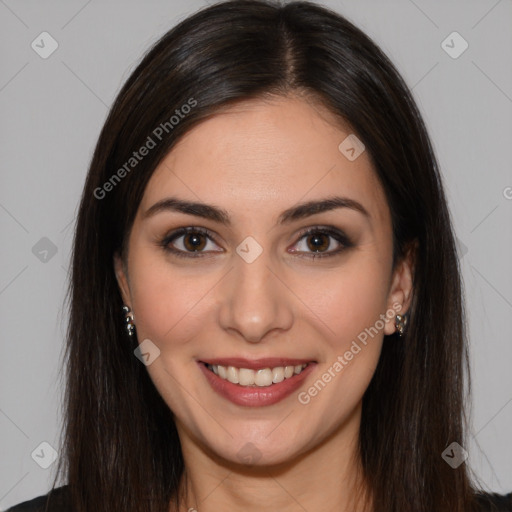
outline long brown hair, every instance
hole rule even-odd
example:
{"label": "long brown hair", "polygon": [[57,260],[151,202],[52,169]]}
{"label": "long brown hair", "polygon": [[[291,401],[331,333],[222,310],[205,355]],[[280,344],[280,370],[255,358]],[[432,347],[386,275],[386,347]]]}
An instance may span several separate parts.
{"label": "long brown hair", "polygon": [[[352,127],[370,154],[391,210],[395,264],[413,240],[417,242],[413,300],[406,337],[386,336],[377,370],[364,396],[359,451],[375,511],[460,512],[471,509],[472,491],[465,463],[453,470],[440,455],[454,440],[464,447],[464,394],[469,390],[465,327],[459,267],[448,208],[437,163],[425,127],[411,94],[393,64],[366,35],[340,15],[308,2],[293,2],[283,5],[271,1],[237,0],[206,7],[169,31],[151,48],[119,92],[102,130],[88,172],[76,223],[69,293],[70,316],[65,357],[67,383],[64,415],[63,456],[58,469],[67,477],[73,511],[164,512],[177,497],[178,485],[185,466],[171,411],[156,390],[146,370],[133,353],[137,343],[126,336],[121,307],[122,303],[113,268],[113,255],[124,248],[147,182],[160,161],[190,128],[234,102],[269,95],[284,95],[297,91],[311,95]],[[146,144],[150,136],[155,144],[145,157],[132,162],[133,152]]]}

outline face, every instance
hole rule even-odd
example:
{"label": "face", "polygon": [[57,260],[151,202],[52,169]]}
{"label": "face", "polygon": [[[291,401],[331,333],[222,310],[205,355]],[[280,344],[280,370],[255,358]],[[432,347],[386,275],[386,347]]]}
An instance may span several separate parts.
{"label": "face", "polygon": [[354,160],[349,141],[339,148],[350,132],[318,105],[296,98],[247,101],[214,116],[189,131],[156,169],[147,186],[130,234],[126,268],[116,255],[115,268],[124,302],[133,310],[138,340],[150,354],[149,375],[174,415],[182,444],[191,443],[229,463],[273,464],[288,461],[351,429],[357,431],[362,397],[376,368],[384,335],[395,332],[395,313],[407,310],[411,284],[410,265],[405,261],[392,270],[392,233],[389,207],[366,150]]}

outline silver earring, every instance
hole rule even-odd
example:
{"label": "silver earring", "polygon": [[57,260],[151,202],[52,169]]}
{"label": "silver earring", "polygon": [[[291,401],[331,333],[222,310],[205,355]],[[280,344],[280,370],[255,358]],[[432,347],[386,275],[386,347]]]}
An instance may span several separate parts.
{"label": "silver earring", "polygon": [[406,325],[407,327],[408,318],[407,314],[401,315],[397,314],[395,318],[395,326],[397,330],[400,337],[402,337],[405,331]]}
{"label": "silver earring", "polygon": [[129,307],[125,305],[122,306],[123,311],[125,314],[125,327],[126,325],[127,332],[130,337],[134,335],[135,326],[134,321],[134,317],[133,313]]}

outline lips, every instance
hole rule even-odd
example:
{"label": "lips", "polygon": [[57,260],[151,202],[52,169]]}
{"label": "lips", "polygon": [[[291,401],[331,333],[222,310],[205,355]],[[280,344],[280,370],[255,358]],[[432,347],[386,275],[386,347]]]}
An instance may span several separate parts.
{"label": "lips", "polygon": [[[284,399],[298,389],[316,366],[316,361],[304,359],[278,358],[264,358],[256,360],[249,360],[242,358],[215,358],[196,362],[213,390],[219,395],[237,405],[255,407],[272,405]],[[210,366],[220,366],[242,368],[258,371],[279,367],[296,367],[301,365],[305,366],[300,372],[279,382],[266,386],[244,386],[230,382],[212,371]]]}

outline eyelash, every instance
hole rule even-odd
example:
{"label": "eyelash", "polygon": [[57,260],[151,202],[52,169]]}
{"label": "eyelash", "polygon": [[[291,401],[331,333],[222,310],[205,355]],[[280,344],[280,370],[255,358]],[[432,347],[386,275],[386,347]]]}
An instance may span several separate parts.
{"label": "eyelash", "polygon": [[[324,234],[333,238],[344,247],[325,253],[317,253],[313,252],[304,254],[298,251],[294,252],[298,257],[312,259],[336,256],[354,245],[350,239],[342,232],[333,228],[316,226],[318,227],[309,228],[300,233],[297,243],[304,238],[310,235],[317,234]],[[201,234],[207,237],[215,243],[215,237],[208,229],[197,227],[185,227],[177,230],[167,235],[159,244],[166,252],[184,258],[202,258],[207,253],[195,252],[189,252],[169,247],[169,244],[182,236],[193,233],[196,234]]]}

